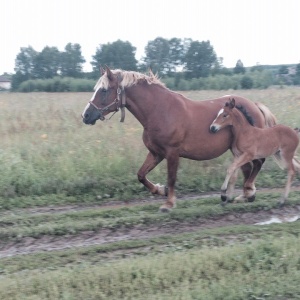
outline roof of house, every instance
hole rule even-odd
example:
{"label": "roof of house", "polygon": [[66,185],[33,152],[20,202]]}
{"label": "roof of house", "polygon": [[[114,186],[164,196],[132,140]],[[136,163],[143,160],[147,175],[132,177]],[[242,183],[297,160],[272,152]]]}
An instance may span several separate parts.
{"label": "roof of house", "polygon": [[0,74],[0,82],[11,82],[11,80],[4,76],[1,76]]}

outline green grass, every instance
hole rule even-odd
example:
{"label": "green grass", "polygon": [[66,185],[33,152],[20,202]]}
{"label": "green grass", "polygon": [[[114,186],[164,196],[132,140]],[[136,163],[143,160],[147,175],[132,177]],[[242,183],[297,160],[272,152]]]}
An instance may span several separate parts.
{"label": "green grass", "polygon": [[[190,299],[221,300],[250,299],[300,299],[299,222],[261,226],[242,224],[242,218],[239,225],[217,223],[219,218],[263,211],[273,212],[281,193],[258,190],[256,202],[221,206],[219,196],[189,200],[184,197],[177,201],[177,207],[169,214],[162,214],[157,210],[164,200],[138,203],[137,199],[151,196],[137,180],[136,174],[147,153],[141,139],[142,127],[127,111],[125,124],[119,124],[117,115],[109,122],[90,127],[83,124],[80,115],[90,97],[91,93],[66,93],[62,94],[32,93],[28,94],[0,94],[0,132],[1,136],[0,159],[2,170],[0,178],[0,251],[29,242],[75,239],[88,232],[94,235],[107,233],[125,235],[130,229],[152,234],[130,239],[93,245],[11,256],[0,259],[0,299],[24,299],[28,300],[65,299]],[[232,159],[230,153],[211,161],[199,162],[181,160],[176,191],[178,195],[196,194],[200,192],[215,191],[219,192],[226,170]],[[299,88],[238,91],[234,93],[266,104],[282,123],[295,127],[300,127],[300,107]],[[264,166],[257,179],[257,187],[284,187],[287,174],[278,168],[270,159]],[[195,91],[185,93],[188,97],[199,100],[217,97],[234,91]],[[150,175],[150,179],[155,182],[166,183],[166,165],[164,161]],[[292,191],[287,206],[287,211],[300,206],[299,192]],[[202,228],[201,223],[208,221],[220,226],[215,228]],[[104,207],[104,202],[115,202],[123,204],[115,207]],[[168,233],[157,232],[156,228],[165,227],[173,229]],[[53,205],[62,211],[50,211]],[[126,207],[125,203],[138,204]]]}
{"label": "green grass", "polygon": [[299,238],[289,236],[278,239],[270,239],[253,241],[246,245],[242,244],[227,245],[218,248],[192,249],[184,251],[113,261],[106,264],[83,264],[45,272],[29,271],[10,275],[0,281],[0,299],[158,299],[297,299],[299,290],[298,284],[300,279]]}
{"label": "green grass", "polygon": [[[89,194],[95,197],[107,195],[113,199],[130,199],[134,197],[143,197],[149,194],[138,181],[136,174],[146,156],[147,151],[141,140],[142,128],[136,119],[127,111],[125,124],[120,123],[118,114],[110,121],[106,123],[99,122],[93,127],[87,126],[82,123],[80,115],[91,95],[90,93],[39,93],[17,94],[0,94],[0,131],[1,137],[0,160],[3,176],[0,177],[0,197],[7,199],[18,197],[26,197],[51,195],[55,194],[78,197]],[[207,162],[195,162],[182,159],[178,173],[177,192],[181,193],[219,190],[225,175],[226,168],[232,160],[231,154],[227,153],[220,158]],[[299,88],[240,91],[233,92],[253,100],[265,103],[277,117],[279,121],[293,127],[300,126],[299,107]],[[284,185],[286,174],[271,161],[264,164],[264,170],[259,174],[258,187],[271,186],[275,187]],[[216,97],[233,91],[193,91],[183,93],[188,97],[201,100]],[[150,173],[151,180],[164,184],[166,180],[166,166],[164,162]],[[40,201],[35,197],[31,205]],[[2,200],[0,206],[6,206]]]}

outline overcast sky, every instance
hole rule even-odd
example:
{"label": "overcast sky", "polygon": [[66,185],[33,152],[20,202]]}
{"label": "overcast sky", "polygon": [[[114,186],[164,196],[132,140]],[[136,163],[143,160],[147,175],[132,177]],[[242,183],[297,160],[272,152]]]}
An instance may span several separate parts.
{"label": "overcast sky", "polygon": [[210,41],[218,57],[223,57],[223,64],[227,67],[234,67],[238,59],[241,59],[245,66],[251,66],[257,64],[291,64],[300,62],[300,0],[146,0],[16,0],[1,1],[0,20],[1,31],[0,40],[0,75],[4,72],[14,72],[15,59],[21,48],[31,46],[39,52],[46,46],[55,46],[62,52],[68,42],[81,44],[82,53],[87,62],[83,68],[87,71],[91,70],[90,62],[99,44],[104,44],[118,40],[128,41],[137,48],[136,57],[138,61],[142,56],[147,42],[160,36],[167,39],[174,38],[189,38],[200,41]]}

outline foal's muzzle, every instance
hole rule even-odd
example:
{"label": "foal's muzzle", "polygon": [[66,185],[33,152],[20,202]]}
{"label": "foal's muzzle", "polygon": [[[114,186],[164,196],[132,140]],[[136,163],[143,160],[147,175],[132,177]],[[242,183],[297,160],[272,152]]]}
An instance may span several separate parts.
{"label": "foal's muzzle", "polygon": [[218,127],[217,127],[213,125],[210,126],[210,131],[211,133],[215,133],[219,130]]}

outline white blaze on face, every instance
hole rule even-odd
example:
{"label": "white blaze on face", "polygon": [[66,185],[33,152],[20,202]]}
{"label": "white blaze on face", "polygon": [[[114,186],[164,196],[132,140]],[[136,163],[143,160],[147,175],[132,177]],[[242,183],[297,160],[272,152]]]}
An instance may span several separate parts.
{"label": "white blaze on face", "polygon": [[82,114],[82,117],[84,117],[87,110],[90,106],[90,101],[91,103],[94,99],[96,94],[100,87],[96,90],[95,91],[92,97],[89,102],[86,106]]}
{"label": "white blaze on face", "polygon": [[224,112],[224,111],[223,107],[218,113],[218,114],[214,121],[213,120],[213,124],[219,116]]}

